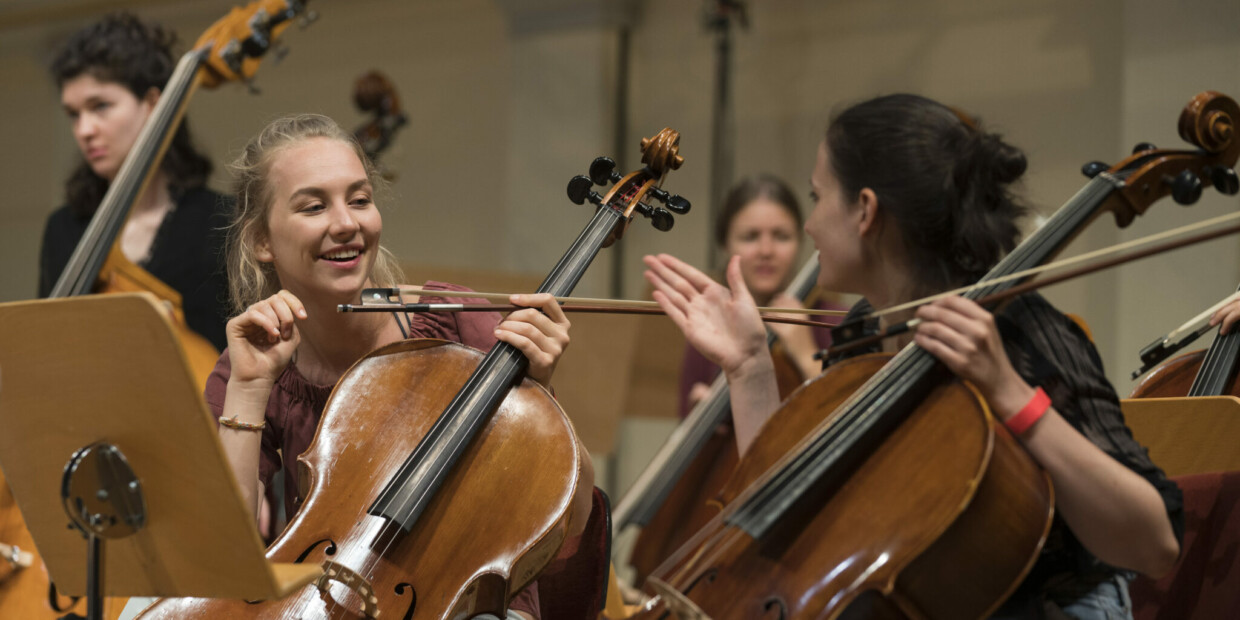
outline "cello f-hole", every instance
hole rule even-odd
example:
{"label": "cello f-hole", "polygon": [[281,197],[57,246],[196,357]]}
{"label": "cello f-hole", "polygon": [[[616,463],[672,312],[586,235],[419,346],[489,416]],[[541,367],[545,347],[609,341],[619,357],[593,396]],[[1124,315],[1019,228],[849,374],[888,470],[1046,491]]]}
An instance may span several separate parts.
{"label": "cello f-hole", "polygon": [[395,593],[400,596],[404,596],[407,589],[411,599],[407,611],[402,618],[405,620],[412,620],[417,604],[417,594],[412,584],[403,582],[396,585],[394,588]]}
{"label": "cello f-hole", "polygon": [[325,555],[330,556],[334,556],[337,550],[337,545],[334,540],[328,538],[324,538],[314,542],[310,545],[295,559],[294,563],[299,564],[305,562],[304,561],[312,551],[322,543],[328,543],[328,546],[324,550]]}
{"label": "cello f-hole", "polygon": [[779,597],[770,597],[763,603],[764,617],[773,620],[786,620],[788,617],[788,611],[786,603]]}

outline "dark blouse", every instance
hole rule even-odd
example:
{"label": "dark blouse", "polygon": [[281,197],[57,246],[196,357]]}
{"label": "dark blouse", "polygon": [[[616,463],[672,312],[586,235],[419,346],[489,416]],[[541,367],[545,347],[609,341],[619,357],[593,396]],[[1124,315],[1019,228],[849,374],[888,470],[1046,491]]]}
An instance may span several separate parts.
{"label": "dark blouse", "polygon": [[[1106,379],[1101,359],[1089,338],[1075,322],[1057,310],[1038,293],[1028,293],[1012,300],[996,316],[996,323],[1012,366],[1030,385],[1042,387],[1051,398],[1054,407],[1068,423],[1107,454],[1148,481],[1162,498],[1177,539],[1182,541],[1184,528],[1183,499],[1180,489],[1150,458],[1146,449],[1137,443],[1125,423],[1116,392]],[[1124,571],[1105,564],[1086,550],[1057,512],[1045,547],[1027,578],[1003,607],[1001,614],[1005,615],[1017,610],[1040,608],[1042,600],[1065,606],[1094,585]],[[862,299],[851,311],[848,318],[863,316],[873,310],[868,302]],[[843,357],[876,352],[876,347],[852,352]]]}
{"label": "dark blouse", "polygon": [[[164,218],[153,240],[149,258],[138,265],[180,293],[187,324],[194,331],[204,336],[220,351],[226,346],[224,327],[228,318],[228,292],[223,259],[224,230],[228,223],[232,200],[201,186],[174,198],[175,206]],[[90,218],[81,218],[74,214],[69,206],[62,206],[49,216],[44,232],[40,257],[39,280],[39,297],[48,296],[72,255],[90,222]]]}
{"label": "dark blouse", "polygon": [[[266,487],[270,487],[274,474],[283,467],[285,512],[291,520],[305,500],[300,495],[298,456],[305,452],[313,439],[333,385],[313,384],[301,375],[291,362],[273,386],[265,414],[266,426],[262,433],[259,467],[259,478]],[[409,315],[409,337],[441,339],[456,342],[482,350],[489,350],[496,342],[493,329],[499,322],[500,314],[491,312],[466,313],[421,313]],[[222,416],[227,386],[231,371],[229,352],[225,350],[207,381],[204,398],[216,419]],[[526,587],[509,605],[513,609],[530,613],[536,618],[540,617],[536,582]],[[487,303],[477,298],[423,296],[420,301],[427,303]],[[470,289],[442,282],[427,282],[424,288],[467,293]]]}

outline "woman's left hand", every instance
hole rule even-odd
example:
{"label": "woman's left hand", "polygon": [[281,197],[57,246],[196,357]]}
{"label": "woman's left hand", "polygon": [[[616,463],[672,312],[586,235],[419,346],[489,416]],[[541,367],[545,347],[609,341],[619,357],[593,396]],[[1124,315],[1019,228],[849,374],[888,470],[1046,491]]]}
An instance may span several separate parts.
{"label": "woman's left hand", "polygon": [[509,300],[515,305],[528,307],[511,313],[495,328],[495,337],[515,347],[523,353],[530,362],[528,376],[548,387],[558,361],[570,343],[569,330],[570,324],[559,304],[551,294],[532,294],[512,295]]}
{"label": "woman's left hand", "polygon": [[915,314],[922,322],[916,329],[914,342],[941,361],[960,378],[971,382],[982,394],[997,417],[1004,420],[1014,415],[1030,400],[1034,391],[1013,368],[1004,348],[992,314],[973,301],[959,296],[949,296],[920,307]]}

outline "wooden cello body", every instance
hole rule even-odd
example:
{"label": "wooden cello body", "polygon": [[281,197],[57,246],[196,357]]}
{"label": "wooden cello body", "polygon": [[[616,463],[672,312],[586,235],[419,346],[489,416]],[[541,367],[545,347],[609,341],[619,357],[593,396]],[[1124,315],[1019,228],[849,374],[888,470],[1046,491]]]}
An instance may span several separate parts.
{"label": "wooden cello body", "polygon": [[[1006,430],[994,420],[974,390],[955,381],[937,388],[822,506],[798,511],[770,537],[758,541],[741,529],[725,524],[727,509],[662,567],[659,578],[689,597],[712,618],[827,618],[880,617],[981,618],[992,612],[1020,582],[1036,557],[1051,523],[1053,500],[1049,480]],[[782,447],[800,445],[822,420],[822,411],[835,411],[890,359],[888,355],[870,355],[839,363],[794,393],[768,422],[720,497],[731,508],[750,485],[787,456]],[[665,588],[653,588],[667,599]]]}
{"label": "wooden cello body", "polygon": [[[718,502],[719,495],[734,473],[739,460],[734,429],[729,421],[716,426],[665,498],[662,505],[642,528],[629,557],[629,563],[635,571],[638,584],[649,575],[670,555],[710,521],[722,506]],[[787,397],[804,382],[798,366],[783,349],[771,348],[781,397]]]}
{"label": "wooden cello body", "polygon": [[[566,535],[573,499],[580,492],[583,458],[570,423],[548,392],[528,379],[511,391],[447,480],[443,490],[409,535],[380,517],[368,514],[376,482],[390,478],[424,437],[481,360],[483,354],[461,345],[433,340],[409,340],[381,348],[357,363],[336,385],[310,448],[298,459],[308,491],[304,506],[268,550],[268,558],[285,562],[334,563],[358,572],[360,580],[343,573],[320,589],[308,588],[281,600],[257,602],[193,599],[164,599],[147,610],[141,618],[362,618],[373,608],[387,618],[459,618],[489,612],[502,617],[510,599],[554,557]],[[375,600],[370,604],[359,592],[364,581]]]}

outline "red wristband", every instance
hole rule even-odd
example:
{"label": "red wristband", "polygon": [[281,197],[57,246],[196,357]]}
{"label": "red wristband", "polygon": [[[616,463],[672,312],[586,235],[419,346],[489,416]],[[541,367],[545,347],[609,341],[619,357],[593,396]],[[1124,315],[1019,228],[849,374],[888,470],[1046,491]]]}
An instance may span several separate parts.
{"label": "red wristband", "polygon": [[1013,435],[1020,436],[1029,430],[1035,423],[1039,421],[1051,405],[1051,400],[1042,388],[1038,387],[1029,402],[1017,413],[1005,421],[1005,425]]}

